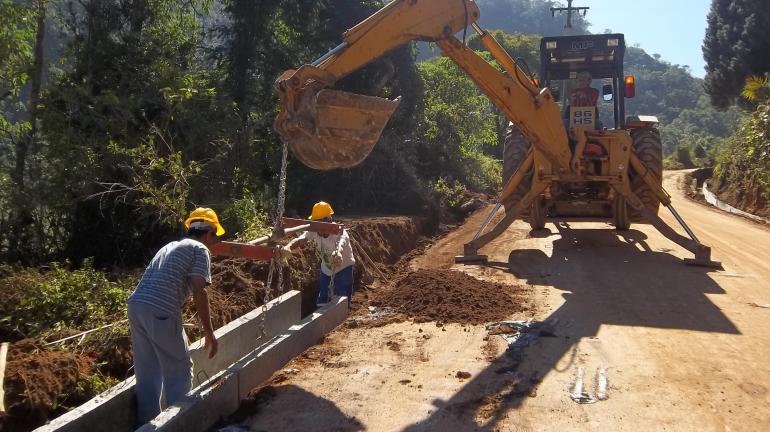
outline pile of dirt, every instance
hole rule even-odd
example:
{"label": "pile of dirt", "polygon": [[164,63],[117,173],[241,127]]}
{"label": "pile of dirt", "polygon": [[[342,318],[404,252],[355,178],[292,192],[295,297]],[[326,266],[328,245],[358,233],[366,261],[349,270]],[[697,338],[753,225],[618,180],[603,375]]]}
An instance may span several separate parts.
{"label": "pile of dirt", "polygon": [[[375,216],[340,219],[350,235],[356,263],[354,269],[355,285],[364,291],[368,285],[392,271],[391,267],[405,255],[414,249],[424,234],[428,234],[429,228],[423,218],[398,216]],[[212,285],[209,290],[212,324],[216,328],[262,305],[270,263],[233,258],[215,258],[212,263]],[[290,258],[288,267],[284,267],[284,282],[280,293],[274,289],[273,297],[293,289],[302,290],[302,316],[314,311],[318,291],[319,269],[319,259],[311,244],[307,244]],[[192,312],[192,302],[187,304],[188,312]],[[193,337],[198,335],[198,330],[193,330]]]}
{"label": "pile of dirt", "polygon": [[61,351],[48,351],[31,339],[25,339],[11,344],[8,352],[4,387],[6,398],[6,408],[9,415],[0,419],[0,430],[27,430],[43,424],[46,419],[62,414],[71,406],[76,406],[88,399],[88,378],[93,374],[95,367],[94,359],[88,355]]}
{"label": "pile of dirt", "polygon": [[[86,353],[45,350],[42,341],[26,339],[12,344],[9,353],[5,384],[6,403],[8,415],[0,418],[0,430],[30,430],[95,396],[91,381],[100,374],[121,380],[128,377],[132,363],[130,339],[127,324],[91,334],[84,345],[80,346]],[[355,274],[357,288],[365,292],[367,285],[392,273],[394,264],[415,248],[423,235],[432,233],[422,217],[381,217],[348,218],[341,221],[349,231],[356,259]],[[240,259],[215,257],[212,261],[212,286],[208,289],[213,327],[217,328],[262,305],[269,268],[269,263]],[[288,266],[283,268],[284,283],[281,292],[273,292],[273,298],[292,289],[302,290],[302,316],[314,310],[318,290],[319,260],[311,245],[307,245],[291,257]],[[186,328],[192,341],[202,336],[196,317],[195,326]],[[48,341],[89,329],[67,329],[65,333],[48,335]],[[184,308],[188,316],[194,312],[192,300]]]}
{"label": "pile of dirt", "polygon": [[371,300],[371,306],[389,308],[401,315],[417,322],[435,321],[445,323],[476,324],[501,320],[528,309],[524,299],[523,287],[483,281],[461,272],[441,269],[422,269],[404,274],[395,280],[391,288],[378,293],[377,297]]}
{"label": "pile of dirt", "polygon": [[[269,268],[268,264],[241,259],[216,259],[212,265],[212,287],[208,290],[211,313],[212,324],[214,328],[218,328],[244,314],[263,304],[265,285]],[[192,302],[188,302],[188,307],[193,307]]]}

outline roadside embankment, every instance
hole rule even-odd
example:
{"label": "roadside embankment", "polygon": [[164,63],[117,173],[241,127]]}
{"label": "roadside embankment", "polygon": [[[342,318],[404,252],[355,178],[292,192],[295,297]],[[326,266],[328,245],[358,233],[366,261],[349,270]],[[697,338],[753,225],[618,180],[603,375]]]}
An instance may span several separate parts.
{"label": "roadside embankment", "polygon": [[[0,417],[0,430],[28,431],[86,401],[105,389],[131,375],[132,360],[127,326],[119,321],[124,318],[117,314],[114,320],[117,324],[107,329],[76,337],[64,342],[51,345],[45,344],[65,337],[78,335],[92,328],[52,328],[33,337],[24,338],[12,329],[3,329],[4,337],[11,342],[5,382],[7,415]],[[400,259],[435,234],[438,224],[419,216],[379,216],[341,219],[350,233],[357,262],[354,271],[358,289],[363,299],[371,285],[391,274],[394,266]],[[269,268],[268,264],[241,259],[215,258],[212,264],[212,284],[210,291],[213,324],[216,329],[262,305],[265,299],[265,285]],[[302,317],[314,311],[318,285],[318,258],[310,246],[306,246],[289,260],[289,266],[284,267],[284,283],[280,290],[274,287],[269,297],[273,298],[292,289],[302,290]],[[188,324],[186,328],[191,340],[198,339],[199,333],[193,307],[188,304],[184,314]],[[4,278],[0,278],[0,285],[9,287]]]}
{"label": "roadside embankment", "polygon": [[770,223],[770,205],[763,195],[761,188],[757,185],[750,185],[745,189],[738,185],[729,185],[716,181],[712,178],[713,168],[700,168],[692,171],[684,177],[686,184],[683,188],[687,196],[699,202],[713,206],[729,213],[735,214],[762,223]]}

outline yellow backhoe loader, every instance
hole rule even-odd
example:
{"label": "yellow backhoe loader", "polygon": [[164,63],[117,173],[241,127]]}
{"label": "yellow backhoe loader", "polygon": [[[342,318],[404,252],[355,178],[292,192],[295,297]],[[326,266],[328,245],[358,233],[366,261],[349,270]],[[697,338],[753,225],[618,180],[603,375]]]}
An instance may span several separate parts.
{"label": "yellow backhoe loader", "polygon": [[[665,236],[696,255],[686,263],[719,267],[710,257],[710,248],[701,243],[671,205],[670,197],[662,187],[662,153],[656,117],[625,117],[624,98],[633,96],[633,77],[623,75],[624,38],[621,34],[570,36],[543,39],[541,43],[541,82],[527,75],[490,34],[476,25],[481,12],[473,0],[394,0],[344,34],[341,44],[314,62],[283,73],[275,83],[281,100],[281,110],[275,121],[276,130],[298,159],[309,167],[322,170],[351,167],[361,162],[373,148],[399,101],[338,91],[330,89],[338,80],[402,44],[415,40],[433,42],[462,69],[511,122],[504,151],[503,186],[498,205],[505,207],[505,217],[488,232],[482,233],[494,214],[489,216],[472,241],[465,245],[464,255],[456,258],[460,262],[478,262],[487,259],[477,251],[503,232],[518,217],[527,217],[533,229],[542,229],[546,221],[604,221],[613,223],[618,230],[627,230],[631,222],[652,224]],[[602,100],[613,103],[614,127],[597,126],[597,106],[571,105],[567,90],[573,80],[585,72],[603,81]],[[483,44],[504,71],[499,71],[453,35],[469,27],[475,31]],[[669,208],[689,237],[682,236],[657,216],[660,203]]]}

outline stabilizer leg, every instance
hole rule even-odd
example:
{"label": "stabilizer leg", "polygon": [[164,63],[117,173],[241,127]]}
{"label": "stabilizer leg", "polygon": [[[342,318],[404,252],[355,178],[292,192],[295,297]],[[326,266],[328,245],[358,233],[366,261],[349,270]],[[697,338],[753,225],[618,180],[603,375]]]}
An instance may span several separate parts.
{"label": "stabilizer leg", "polygon": [[477,234],[472,241],[464,245],[464,254],[455,257],[455,263],[483,263],[487,262],[487,256],[477,253],[479,249],[490,242],[504,232],[515,220],[522,211],[533,203],[536,198],[545,190],[548,184],[540,184],[536,183],[533,187],[513,208],[506,212],[505,217],[495,225],[495,227],[484,235],[480,235],[481,229]]}
{"label": "stabilizer leg", "polygon": [[659,216],[648,209],[636,195],[630,189],[628,185],[620,184],[611,184],[614,190],[623,196],[628,204],[643,215],[657,230],[667,238],[694,254],[694,258],[684,260],[685,264],[703,266],[717,268],[721,268],[721,262],[711,260],[711,248],[701,243],[673,207],[670,201],[664,204],[672,213],[690,237],[685,237],[678,233],[664,222]]}

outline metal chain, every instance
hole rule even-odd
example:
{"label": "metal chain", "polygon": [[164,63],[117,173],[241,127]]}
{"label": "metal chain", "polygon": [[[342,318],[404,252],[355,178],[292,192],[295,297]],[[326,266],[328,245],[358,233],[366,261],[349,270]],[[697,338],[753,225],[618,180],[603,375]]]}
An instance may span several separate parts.
{"label": "metal chain", "polygon": [[[266,335],[265,326],[268,303],[272,300],[272,288],[273,272],[277,267],[278,273],[278,278],[276,289],[280,295],[283,283],[283,276],[282,259],[274,254],[271,260],[263,298],[262,313],[257,338],[261,338]],[[278,200],[275,221],[273,228],[273,232],[277,232],[282,229],[282,220],[285,209],[286,183],[286,177],[288,153],[288,146],[286,141],[282,139],[282,151],[281,170],[279,180]]]}
{"label": "metal chain", "polygon": [[[330,299],[334,297],[335,293],[334,288],[334,279],[337,273],[336,266],[334,266],[333,262],[330,262],[330,269],[332,272],[328,289],[328,294]],[[321,252],[322,247],[319,239],[319,242],[316,246],[316,255],[319,259],[319,261],[323,262],[323,255]],[[339,247],[339,244],[342,238],[342,234],[339,234],[335,242],[334,249],[335,252]]]}

